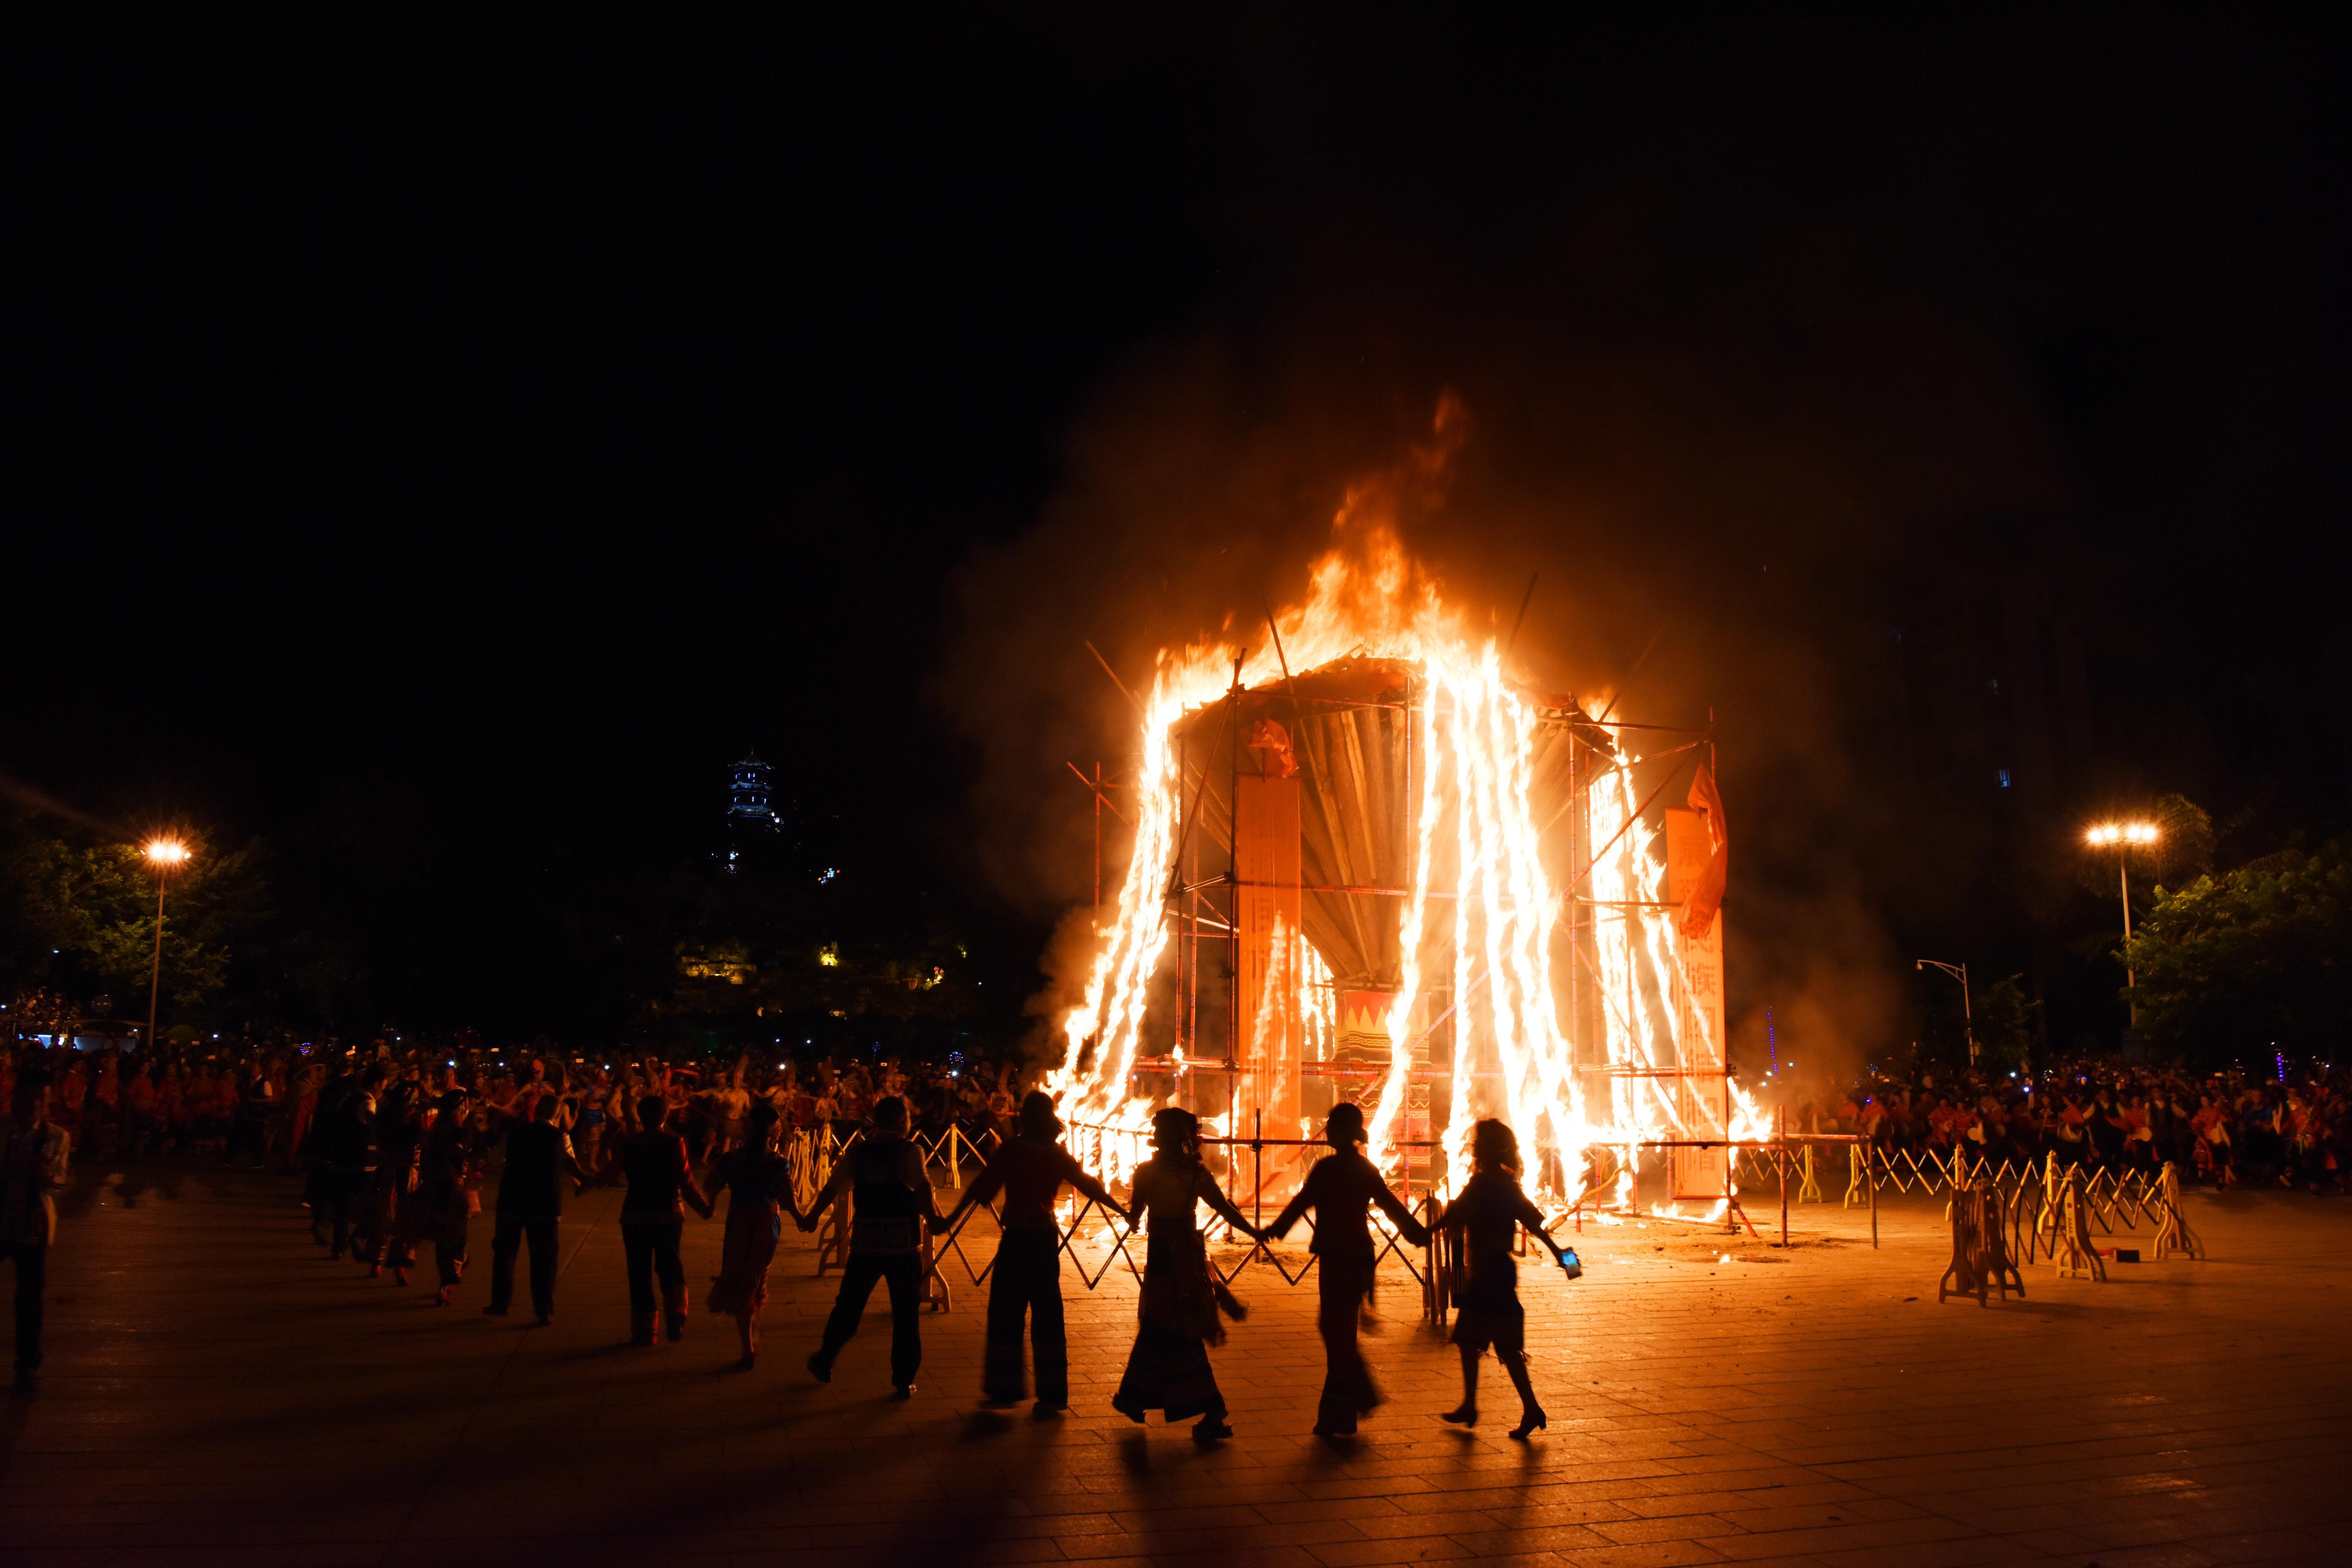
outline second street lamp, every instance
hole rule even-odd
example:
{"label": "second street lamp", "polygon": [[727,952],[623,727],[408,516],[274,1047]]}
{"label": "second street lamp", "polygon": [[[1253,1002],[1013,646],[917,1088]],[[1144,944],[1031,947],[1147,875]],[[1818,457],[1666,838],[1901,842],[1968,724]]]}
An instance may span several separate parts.
{"label": "second street lamp", "polygon": [[1970,1068],[1978,1065],[1979,1049],[1973,1035],[1972,1017],[1968,972],[1965,963],[1956,964],[1937,961],[1920,959],[1916,961],[1915,968],[1921,971],[1927,967],[1934,967],[1958,979],[1963,988],[1964,1028]]}
{"label": "second street lamp", "polygon": [[152,971],[151,974],[151,1003],[144,1047],[151,1055],[153,1050],[160,985],[160,968],[163,940],[164,894],[169,874],[186,861],[190,853],[185,844],[176,839],[159,838],[149,841],[143,847],[144,858],[156,868],[158,891]]}
{"label": "second street lamp", "polygon": [[2115,847],[2117,853],[2126,973],[2126,991],[2129,1028],[2137,1033],[2136,977],[2128,954],[2131,928],[2127,868],[2127,856],[2130,846],[2154,844],[2160,834],[2153,823],[2104,823],[2088,830],[2085,840],[2095,847]]}

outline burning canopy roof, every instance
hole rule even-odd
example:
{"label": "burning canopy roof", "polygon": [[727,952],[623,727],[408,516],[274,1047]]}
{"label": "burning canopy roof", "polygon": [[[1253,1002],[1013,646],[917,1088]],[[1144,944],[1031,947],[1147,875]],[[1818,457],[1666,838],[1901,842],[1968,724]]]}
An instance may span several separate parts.
{"label": "burning canopy roof", "polygon": [[[1401,982],[1401,900],[1408,896],[1412,858],[1410,706],[1421,666],[1413,660],[1354,654],[1192,710],[1173,726],[1188,793],[1200,797],[1196,826],[1224,855],[1231,855],[1234,773],[1297,775],[1302,782],[1302,930],[1343,989],[1394,990]],[[1604,730],[1589,721],[1572,699],[1525,693],[1544,716],[1535,739],[1531,799],[1539,830],[1564,823],[1570,783],[1569,732],[1607,758],[1617,754]],[[1213,869],[1221,857],[1208,856],[1201,863]]]}

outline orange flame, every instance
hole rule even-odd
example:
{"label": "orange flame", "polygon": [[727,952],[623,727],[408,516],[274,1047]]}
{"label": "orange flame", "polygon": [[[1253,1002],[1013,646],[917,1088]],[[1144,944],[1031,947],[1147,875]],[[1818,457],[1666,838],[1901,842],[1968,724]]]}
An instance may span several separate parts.
{"label": "orange flame", "polygon": [[[1450,954],[1454,1084],[1470,1085],[1475,1064],[1493,1063],[1496,1090],[1456,1091],[1441,1141],[1450,1185],[1467,1178],[1469,1131],[1478,1114],[1501,1114],[1573,1169],[1579,1152],[1661,1137],[1740,1138],[1765,1135],[1765,1117],[1734,1087],[1727,1127],[1669,1093],[1660,1074],[1696,1056],[1720,1063],[1723,1041],[1685,1037],[1709,1025],[1677,1002],[1688,991],[1656,833],[1637,819],[1630,755],[1588,789],[1592,843],[1610,845],[1587,873],[1600,924],[1594,959],[1611,1083],[1607,1104],[1588,1104],[1561,1021],[1552,946],[1565,896],[1545,871],[1530,796],[1539,712],[1503,671],[1496,642],[1471,637],[1431,576],[1408,557],[1385,517],[1392,480],[1351,492],[1334,521],[1332,546],[1313,564],[1306,602],[1274,616],[1282,646],[1243,650],[1218,637],[1160,655],[1145,709],[1133,849],[1081,1002],[1063,1017],[1064,1058],[1045,1081],[1074,1121],[1102,1130],[1093,1165],[1117,1181],[1140,1158],[1152,1105],[1129,1090],[1146,1026],[1145,996],[1175,926],[1165,900],[1184,804],[1173,730],[1187,711],[1223,698],[1237,677],[1244,689],[1356,653],[1412,662],[1421,673],[1414,712],[1419,768],[1409,895],[1402,906],[1402,980],[1387,1017],[1391,1058],[1368,1123],[1370,1156],[1386,1166],[1396,1157],[1408,1083],[1421,1038],[1412,1026],[1432,963]],[[1301,933],[1280,932],[1260,1010],[1274,1006],[1273,985],[1295,986],[1308,1039],[1329,1041],[1331,971]],[[1435,445],[1416,453],[1408,475],[1434,479],[1461,437],[1460,409],[1442,406]],[[1432,930],[1431,903],[1451,901],[1451,929]],[[1619,1180],[1620,1197],[1630,1197],[1630,1169]]]}

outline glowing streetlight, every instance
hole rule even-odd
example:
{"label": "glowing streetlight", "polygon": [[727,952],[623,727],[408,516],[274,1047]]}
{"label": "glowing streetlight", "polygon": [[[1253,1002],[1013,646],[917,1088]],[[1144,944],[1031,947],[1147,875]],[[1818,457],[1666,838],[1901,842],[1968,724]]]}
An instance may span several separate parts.
{"label": "glowing streetlight", "polygon": [[2095,847],[2114,847],[2117,851],[2126,964],[2127,1005],[2130,1027],[2137,1031],[2136,978],[2127,954],[2131,932],[2127,869],[2128,850],[2133,845],[2152,845],[2160,836],[2156,825],[2145,822],[2110,823],[2095,826],[2086,832],[2086,841]]}
{"label": "glowing streetlight", "polygon": [[170,872],[184,864],[190,854],[188,847],[180,840],[160,837],[147,841],[142,849],[143,858],[157,869],[158,893],[153,964],[151,975],[151,1002],[145,1046],[148,1052],[153,1051],[160,985],[160,968],[163,940],[164,892]]}

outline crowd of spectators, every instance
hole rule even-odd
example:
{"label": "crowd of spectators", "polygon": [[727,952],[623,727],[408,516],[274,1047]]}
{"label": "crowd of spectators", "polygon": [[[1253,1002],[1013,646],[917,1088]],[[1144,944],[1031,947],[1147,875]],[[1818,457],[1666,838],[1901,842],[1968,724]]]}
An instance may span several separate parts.
{"label": "crowd of spectators", "polygon": [[751,1058],[688,1062],[648,1056],[606,1061],[542,1050],[500,1052],[475,1047],[374,1040],[361,1047],[282,1037],[164,1043],[152,1053],[104,1046],[90,1050],[22,1037],[0,1052],[0,1106],[7,1103],[19,1068],[38,1066],[50,1076],[50,1118],[71,1137],[76,1155],[107,1160],[164,1156],[299,1170],[315,1125],[320,1091],[338,1070],[369,1074],[382,1082],[384,1104],[413,1117],[420,1145],[433,1128],[437,1106],[452,1089],[465,1089],[467,1113],[486,1134],[530,1119],[540,1096],[559,1095],[557,1122],[570,1133],[583,1163],[607,1160],[647,1094],[663,1097],[698,1163],[738,1142],[753,1100],[769,1100],[789,1130],[856,1129],[877,1099],[898,1094],[910,1106],[914,1131],[934,1138],[953,1125],[984,1149],[1011,1122],[1019,1077],[1012,1064],[779,1062]]}
{"label": "crowd of spectators", "polygon": [[1872,1070],[1832,1092],[1802,1099],[1790,1106],[1790,1130],[1864,1135],[1883,1154],[1948,1160],[1956,1151],[1994,1164],[2038,1165],[2053,1153],[2063,1165],[2152,1174],[2169,1162],[2184,1182],[2307,1188],[2315,1193],[2342,1193],[2352,1164],[2352,1079],[2344,1068],[2317,1064],[2265,1077],[2238,1070],[2199,1077],[2177,1068],[2083,1059],[2034,1073],[1918,1071],[1903,1078]]}
{"label": "crowd of spectators", "polygon": [[[613,1059],[376,1039],[361,1047],[282,1037],[165,1043],[154,1052],[68,1048],[25,1039],[0,1052],[0,1104],[5,1104],[19,1066],[38,1064],[51,1075],[50,1113],[81,1156],[110,1159],[173,1155],[299,1170],[321,1089],[339,1067],[383,1079],[388,1105],[413,1107],[420,1143],[448,1090],[466,1089],[468,1114],[487,1134],[530,1118],[541,1094],[561,1096],[557,1119],[589,1165],[607,1162],[646,1094],[663,1097],[698,1164],[738,1142],[753,1100],[769,1100],[790,1132],[858,1129],[877,1099],[897,1095],[908,1104],[912,1131],[930,1143],[954,1126],[983,1153],[1010,1125],[1023,1077],[1013,1064],[723,1060]],[[1995,1164],[2038,1165],[2054,1152],[2062,1164],[2151,1174],[2169,1162],[2186,1182],[2344,1191],[2352,1167],[2352,1071],[2319,1064],[2263,1077],[2237,1070],[2199,1078],[2177,1068],[2085,1059],[2030,1073],[1868,1070],[1849,1084],[1790,1099],[1789,1131],[1863,1135],[1884,1155],[1945,1161],[1956,1151]]]}

